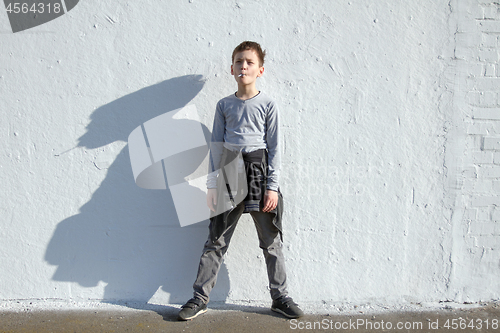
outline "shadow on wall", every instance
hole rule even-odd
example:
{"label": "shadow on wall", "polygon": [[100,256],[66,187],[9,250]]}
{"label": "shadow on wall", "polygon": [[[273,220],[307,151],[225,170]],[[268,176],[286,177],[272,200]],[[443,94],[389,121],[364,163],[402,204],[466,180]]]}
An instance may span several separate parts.
{"label": "shadow on wall", "polygon": [[[131,168],[127,145],[109,168],[105,179],[89,201],[80,208],[80,213],[60,222],[48,246],[45,257],[48,263],[58,266],[52,280],[74,282],[83,287],[95,287],[101,281],[107,284],[102,299],[107,302],[140,301],[145,303],[161,288],[170,295],[168,303],[182,303],[192,296],[192,284],[195,279],[202,248],[208,234],[207,221],[181,229],[169,190],[144,190],[135,184]],[[133,129],[158,115],[183,107],[200,92],[204,84],[201,75],[188,75],[167,80],[122,97],[97,109],[92,115],[86,132],[79,140],[79,147],[98,148],[119,140],[126,141]],[[229,290],[229,281],[227,270],[224,266],[219,273],[219,281],[211,296],[213,300],[226,300]],[[82,287],[81,291],[72,290],[70,297],[77,299],[98,298],[91,291],[88,296]],[[205,137],[209,141],[210,131],[202,124]]]}

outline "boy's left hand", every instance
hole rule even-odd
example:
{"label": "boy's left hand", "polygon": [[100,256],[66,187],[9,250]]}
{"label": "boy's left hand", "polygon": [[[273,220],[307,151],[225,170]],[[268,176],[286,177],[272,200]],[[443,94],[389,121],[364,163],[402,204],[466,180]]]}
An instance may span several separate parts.
{"label": "boy's left hand", "polygon": [[276,208],[278,201],[278,194],[276,191],[270,190],[266,190],[264,198],[264,203],[263,212],[267,212],[271,211]]}

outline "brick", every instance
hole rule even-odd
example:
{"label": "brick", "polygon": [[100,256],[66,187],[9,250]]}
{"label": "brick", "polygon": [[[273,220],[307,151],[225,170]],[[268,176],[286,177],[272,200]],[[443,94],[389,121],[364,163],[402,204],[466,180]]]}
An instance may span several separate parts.
{"label": "brick", "polygon": [[487,135],[489,134],[488,127],[491,125],[487,124],[484,124],[475,122],[475,123],[467,125],[467,128],[466,133],[470,135]]}
{"label": "brick", "polygon": [[484,76],[487,77],[496,77],[496,65],[492,64],[486,64],[485,67]]}
{"label": "brick", "polygon": [[476,179],[473,185],[473,192],[476,194],[486,194],[484,195],[491,194],[493,191],[493,181],[490,179]]}
{"label": "brick", "polygon": [[479,24],[472,20],[461,20],[457,22],[457,32],[461,33],[474,32],[483,31],[481,26]]}
{"label": "brick", "polygon": [[461,173],[464,178],[467,179],[472,179],[477,178],[477,171],[475,166],[471,166],[469,167],[464,167]]}
{"label": "brick", "polygon": [[464,179],[462,182],[461,189],[469,193],[473,193],[475,192],[474,189],[476,179]]}
{"label": "brick", "polygon": [[477,247],[477,237],[479,236],[474,236],[468,235],[465,239],[466,246],[468,247],[470,252],[473,252]]}
{"label": "brick", "polygon": [[495,207],[492,212],[491,216],[492,220],[496,221],[500,221],[500,206],[499,208]]}
{"label": "brick", "polygon": [[469,135],[465,137],[466,148],[467,146],[468,148],[468,150],[472,152],[473,151],[478,151],[482,150],[483,146],[483,136],[479,135]]}
{"label": "brick", "polygon": [[482,151],[483,150],[500,150],[500,137],[496,137],[486,136],[483,139]]}
{"label": "brick", "polygon": [[490,78],[482,77],[484,78],[479,78],[475,79],[473,85],[475,89],[471,89],[469,90],[486,91],[499,91],[500,89],[500,78],[496,77],[497,78]]}
{"label": "brick", "polygon": [[498,50],[493,48],[482,48],[484,49],[479,49],[478,52],[479,61],[484,62],[496,63],[499,59]]}
{"label": "brick", "polygon": [[473,108],[472,114],[473,118],[474,119],[495,120],[500,120],[500,108]]}
{"label": "brick", "polygon": [[482,235],[496,235],[498,231],[497,229],[498,229],[497,223],[493,222],[485,222],[481,223],[481,229]]}
{"label": "brick", "polygon": [[[478,91],[476,87],[477,83],[478,77],[468,77],[464,79],[463,78],[464,83],[460,82],[463,84],[465,84],[465,91]],[[481,75],[482,77],[484,74],[484,70]]]}
{"label": "brick", "polygon": [[457,32],[461,33],[474,32],[483,31],[481,26],[473,20],[459,20],[457,23]]}
{"label": "brick", "polygon": [[490,207],[482,207],[478,209],[478,211],[477,220],[482,221],[490,221],[491,219],[491,211]]}
{"label": "brick", "polygon": [[461,16],[464,20],[471,21],[472,21],[485,18],[484,17],[484,11],[482,6],[478,5],[472,5],[468,2],[464,1],[457,1],[455,5],[457,8],[457,12],[459,12]]}
{"label": "brick", "polygon": [[496,48],[498,45],[498,36],[495,34],[490,34],[485,33],[481,34],[481,39],[480,46],[486,48]]}
{"label": "brick", "polygon": [[462,159],[462,165],[466,165],[475,167],[477,163],[474,163],[472,153],[478,150],[475,150],[471,149],[470,151],[468,150],[464,152]]}
{"label": "brick", "polygon": [[476,243],[478,247],[483,248],[498,249],[500,244],[500,236],[490,235],[486,236],[486,235],[482,236],[477,237]]}
{"label": "brick", "polygon": [[463,47],[459,45],[455,48],[455,55],[454,53],[455,58],[468,61],[468,62],[479,61],[480,57],[479,56],[479,51],[475,49],[467,47]]}
{"label": "brick", "polygon": [[494,153],[491,151],[479,151],[477,152],[473,152],[472,155],[472,160],[474,164],[493,164],[494,158]]}
{"label": "brick", "polygon": [[474,106],[478,106],[480,102],[480,92],[476,91],[470,91],[466,93],[466,100],[468,104]]}
{"label": "brick", "polygon": [[498,196],[476,196],[472,198],[472,206],[475,207],[485,207],[494,205],[495,206],[500,206],[500,197]]}
{"label": "brick", "polygon": [[[491,266],[487,268],[487,273],[491,274],[492,270],[498,270],[499,258],[500,254],[498,244],[495,246],[491,247],[491,249],[485,249],[481,254],[481,260],[482,264],[486,263],[490,265]],[[494,234],[496,235],[492,235],[497,239],[497,243],[499,239],[498,234]]]}
{"label": "brick", "polygon": [[481,166],[480,165],[478,175],[479,173],[479,177],[483,178],[500,178],[500,166]]}
{"label": "brick", "polygon": [[477,217],[477,215],[478,209],[474,208],[469,208],[465,210],[465,214],[464,215],[465,219],[471,220],[475,220]]}
{"label": "brick", "polygon": [[489,134],[493,135],[497,134],[500,135],[500,122],[496,121],[491,121],[488,128]]}
{"label": "brick", "polygon": [[[500,21],[492,20],[480,20],[482,21],[478,21],[478,25],[477,28],[479,31],[493,33],[500,33]],[[467,27],[467,29],[471,29],[465,24],[464,23],[464,27]],[[469,31],[474,31],[472,30],[466,30]]]}
{"label": "brick", "polygon": [[457,46],[458,45],[462,47],[472,48],[476,48],[480,46],[486,47],[486,45],[481,45],[482,39],[482,35],[486,35],[479,32],[475,32],[473,33],[457,33],[455,38],[455,42]]}
{"label": "brick", "polygon": [[497,106],[498,99],[497,98],[498,96],[496,92],[488,91],[480,93],[480,106],[483,107],[493,107]]}
{"label": "brick", "polygon": [[498,180],[494,180],[493,183],[493,189],[496,193],[500,192],[500,181]]}
{"label": "brick", "polygon": [[484,76],[485,72],[484,64],[478,63],[470,63],[472,64],[467,64],[467,74],[470,75],[477,77]]}
{"label": "brick", "polygon": [[477,221],[474,221],[469,224],[467,232],[469,235],[480,236],[482,235],[481,231],[481,227]]}
{"label": "brick", "polygon": [[486,19],[497,19],[498,17],[498,10],[496,6],[491,6],[491,5],[483,8],[483,18]]}
{"label": "brick", "polygon": [[486,236],[495,235],[497,228],[497,223],[487,221],[489,222],[474,222],[470,224],[469,231],[471,234],[481,236]]}

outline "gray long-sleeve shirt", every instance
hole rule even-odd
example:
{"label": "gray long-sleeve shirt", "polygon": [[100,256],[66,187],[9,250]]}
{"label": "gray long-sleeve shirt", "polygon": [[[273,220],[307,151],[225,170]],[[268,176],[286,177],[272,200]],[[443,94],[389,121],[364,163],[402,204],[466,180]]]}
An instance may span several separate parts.
{"label": "gray long-sleeve shirt", "polygon": [[233,94],[222,99],[217,104],[212,133],[211,158],[211,169],[207,181],[207,188],[216,188],[216,182],[217,170],[220,164],[222,149],[222,142],[225,148],[233,150],[240,150],[245,153],[264,148],[268,150],[268,164],[267,189],[277,191],[279,184],[280,158],[278,109],[275,102],[263,92],[261,92],[249,100],[241,100]]}

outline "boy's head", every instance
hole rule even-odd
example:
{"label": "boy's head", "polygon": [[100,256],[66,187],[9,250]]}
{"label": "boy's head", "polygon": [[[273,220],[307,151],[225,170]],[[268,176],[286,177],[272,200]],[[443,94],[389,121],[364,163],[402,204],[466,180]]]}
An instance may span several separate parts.
{"label": "boy's head", "polygon": [[244,41],[235,48],[232,54],[232,63],[234,63],[235,56],[236,54],[247,50],[251,50],[255,52],[259,60],[259,65],[261,68],[264,64],[264,60],[266,53],[266,52],[262,50],[261,46],[258,43],[250,41]]}

